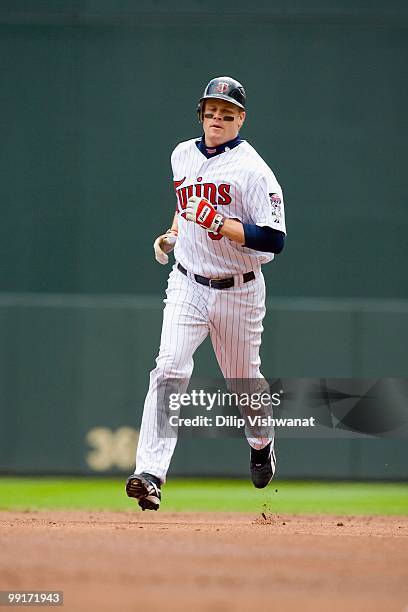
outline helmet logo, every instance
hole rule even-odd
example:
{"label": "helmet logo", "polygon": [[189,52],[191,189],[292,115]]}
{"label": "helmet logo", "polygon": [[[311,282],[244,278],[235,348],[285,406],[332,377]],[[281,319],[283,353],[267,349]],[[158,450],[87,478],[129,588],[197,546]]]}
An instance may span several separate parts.
{"label": "helmet logo", "polygon": [[221,82],[217,84],[216,91],[221,94],[222,94],[228,91],[228,84],[224,82]]}

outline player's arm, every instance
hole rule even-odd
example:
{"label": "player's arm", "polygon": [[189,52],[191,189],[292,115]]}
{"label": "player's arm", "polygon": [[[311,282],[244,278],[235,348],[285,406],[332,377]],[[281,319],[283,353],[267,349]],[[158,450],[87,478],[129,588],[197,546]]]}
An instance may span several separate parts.
{"label": "player's arm", "polygon": [[169,231],[178,233],[178,214],[177,209],[174,215],[172,223]]}
{"label": "player's arm", "polygon": [[215,233],[220,234],[241,245],[251,249],[279,254],[282,250],[284,245],[285,235],[284,233],[268,226],[259,226],[255,224],[243,224],[239,220],[226,218],[214,208],[214,207],[208,200],[195,196],[189,198],[186,209],[182,213],[186,215],[187,220],[195,222],[206,229]]}
{"label": "player's arm", "polygon": [[219,231],[220,234],[239,244],[244,245],[245,241],[244,229],[243,224],[239,221],[234,219],[224,218],[223,224]]}
{"label": "player's arm", "polygon": [[268,226],[260,226],[256,224],[250,224],[244,223],[243,227],[245,239],[244,246],[258,251],[267,252],[278,254],[283,250],[286,236],[284,232]]}
{"label": "player's arm", "polygon": [[255,250],[278,254],[283,250],[285,239],[285,234],[278,230],[266,226],[262,227],[255,224],[244,224],[237,220],[225,218],[219,232],[220,234],[241,245]]}

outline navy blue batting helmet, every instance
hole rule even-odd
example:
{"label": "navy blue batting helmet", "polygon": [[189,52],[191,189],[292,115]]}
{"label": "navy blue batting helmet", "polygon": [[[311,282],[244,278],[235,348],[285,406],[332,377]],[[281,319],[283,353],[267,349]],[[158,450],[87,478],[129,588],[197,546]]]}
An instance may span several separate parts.
{"label": "navy blue batting helmet", "polygon": [[217,99],[221,99],[236,105],[241,109],[245,109],[246,97],[245,90],[241,83],[230,77],[226,76],[216,77],[209,82],[204,91],[203,95],[200,99],[197,109],[198,116],[200,121],[202,120],[202,108],[204,100],[213,98]]}

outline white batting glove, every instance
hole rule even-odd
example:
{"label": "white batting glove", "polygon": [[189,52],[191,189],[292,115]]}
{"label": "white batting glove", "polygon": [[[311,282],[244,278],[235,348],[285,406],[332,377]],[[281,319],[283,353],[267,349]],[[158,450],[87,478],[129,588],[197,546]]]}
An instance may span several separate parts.
{"label": "white batting glove", "polygon": [[218,234],[224,222],[224,217],[216,211],[215,207],[207,199],[196,196],[191,196],[188,200],[186,209],[183,212],[183,216],[185,212],[185,218],[216,234]]}
{"label": "white batting glove", "polygon": [[166,233],[160,236],[155,240],[153,245],[155,256],[156,261],[162,265],[166,265],[169,260],[168,255],[174,248],[175,244],[177,240],[177,233],[175,230],[171,230]]}

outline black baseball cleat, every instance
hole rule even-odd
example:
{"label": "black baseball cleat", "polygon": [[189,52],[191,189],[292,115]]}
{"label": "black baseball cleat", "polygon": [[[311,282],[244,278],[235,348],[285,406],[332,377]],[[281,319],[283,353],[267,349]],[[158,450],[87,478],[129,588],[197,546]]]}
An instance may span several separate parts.
{"label": "black baseball cleat", "polygon": [[265,488],[271,481],[275,472],[276,458],[272,441],[267,446],[260,450],[256,450],[251,447],[250,458],[250,469],[252,482],[256,488]]}
{"label": "black baseball cleat", "polygon": [[158,510],[161,502],[161,491],[160,487],[161,483],[158,478],[148,473],[143,472],[140,474],[133,474],[128,477],[126,484],[126,492],[128,496],[137,499],[138,503],[142,510]]}

